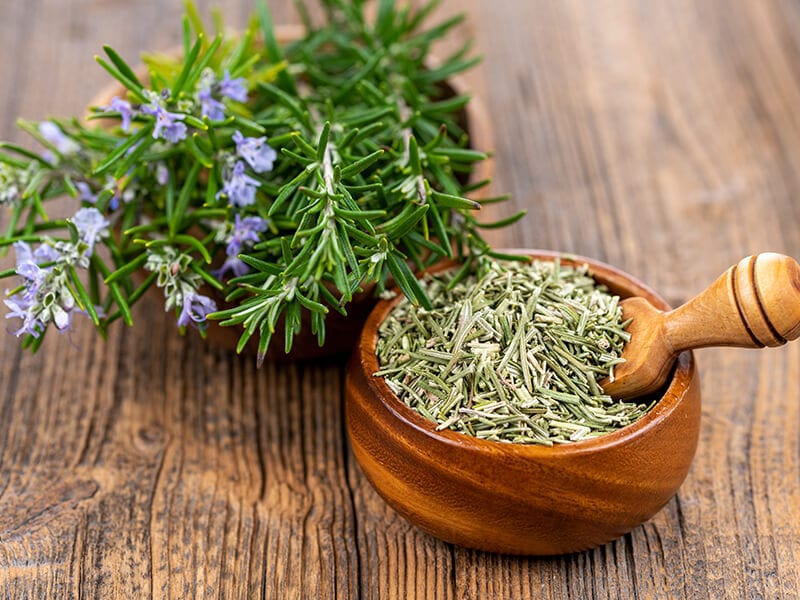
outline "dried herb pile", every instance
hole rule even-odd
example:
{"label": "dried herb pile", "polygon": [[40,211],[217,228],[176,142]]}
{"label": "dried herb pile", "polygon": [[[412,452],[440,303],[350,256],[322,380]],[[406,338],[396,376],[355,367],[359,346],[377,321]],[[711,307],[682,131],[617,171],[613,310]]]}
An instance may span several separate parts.
{"label": "dried herb pile", "polygon": [[551,445],[599,436],[634,422],[648,411],[651,406],[616,401],[603,393],[597,381],[613,374],[614,366],[624,361],[619,357],[629,335],[625,330],[618,298],[596,283],[585,266],[574,268],[555,262],[506,262],[482,259],[474,275],[465,275],[465,271],[426,276],[421,283],[433,305],[432,311],[417,307],[402,299],[380,327],[377,348],[380,369],[375,375],[384,377],[389,387],[409,406],[438,424],[438,430],[449,428],[483,439],[516,443]]}

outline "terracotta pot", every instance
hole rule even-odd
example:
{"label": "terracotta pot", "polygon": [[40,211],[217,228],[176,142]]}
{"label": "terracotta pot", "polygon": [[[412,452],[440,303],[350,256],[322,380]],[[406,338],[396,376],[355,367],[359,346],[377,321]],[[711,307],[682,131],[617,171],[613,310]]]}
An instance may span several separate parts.
{"label": "terracotta pot", "polygon": [[[433,424],[400,401],[381,378],[372,376],[379,369],[375,351],[378,326],[398,300],[380,302],[370,314],[348,368],[346,384],[346,422],[354,454],[375,490],[397,511],[418,527],[448,542],[483,550],[515,554],[542,555],[567,553],[595,547],[622,535],[653,516],[676,492],[688,471],[696,449],[700,418],[700,387],[692,352],[682,353],[667,386],[659,393],[660,400],[647,415],[627,427],[598,438],[551,447],[503,443],[478,439],[450,430],[438,432]],[[588,263],[594,278],[622,297],[643,296],[658,308],[669,308],[664,300],[635,278],[607,265],[589,259],[561,257],[564,263]],[[522,252],[541,259],[553,259],[555,253],[535,250]],[[451,268],[451,263],[443,263],[436,270]]]}
{"label": "terracotta pot", "polygon": [[[283,326],[279,323],[266,357],[271,360],[307,360],[349,353],[355,345],[361,328],[369,312],[377,301],[371,287],[363,293],[357,295],[347,307],[348,316],[344,317],[333,310],[326,317],[326,341],[323,347],[319,346],[316,337],[311,333],[310,316],[304,313],[301,331],[295,338],[292,350],[288,355],[284,353]],[[493,140],[489,117],[479,98],[472,98],[466,107],[461,119],[463,128],[469,132],[472,147],[485,151],[493,149]],[[242,330],[238,327],[221,327],[215,322],[210,322],[208,327],[207,342],[232,350],[236,348]],[[102,89],[91,101],[90,106],[107,106],[114,96],[125,96],[125,88],[116,82]],[[467,179],[468,183],[490,179],[493,172],[493,160],[491,156],[479,163]],[[291,25],[276,26],[277,39],[283,44],[302,38],[304,32],[303,27]],[[457,76],[448,80],[444,97],[466,94],[468,90],[462,78]],[[257,350],[257,340],[255,335],[243,351],[247,354],[255,354]],[[487,195],[487,187],[473,192],[470,197],[479,200]],[[134,70],[141,80],[146,79],[147,68],[143,65]],[[210,289],[204,289],[203,294],[216,296],[218,305],[222,304],[221,298]],[[176,49],[175,54],[181,51]]]}

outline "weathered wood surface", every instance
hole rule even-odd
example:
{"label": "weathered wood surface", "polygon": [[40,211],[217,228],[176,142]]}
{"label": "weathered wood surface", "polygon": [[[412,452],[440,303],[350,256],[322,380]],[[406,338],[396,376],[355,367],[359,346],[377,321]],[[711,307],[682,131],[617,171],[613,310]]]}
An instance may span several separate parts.
{"label": "weathered wood surface", "polygon": [[[147,301],[136,310],[137,330],[115,329],[107,345],[94,345],[89,326],[50,340],[35,358],[20,351],[13,337],[0,338],[0,598],[328,598],[794,598],[800,596],[800,344],[773,350],[705,350],[698,353],[704,388],[703,424],[697,459],[679,494],[654,519],[618,541],[591,552],[549,559],[523,559],[479,553],[448,546],[410,527],[378,498],[351,459],[342,425],[343,365],[339,362],[264,368],[173,334],[173,319]],[[496,190],[510,191],[530,215],[511,231],[493,237],[499,245],[555,248],[595,256],[639,276],[676,304],[692,296],[741,256],[772,250],[800,257],[800,7],[791,0],[563,0],[444,0],[442,15],[465,9],[472,15],[458,35],[473,35],[486,62],[469,80],[494,117],[497,146]],[[108,42],[126,56],[176,43],[179,0],[0,0],[0,138],[23,139],[12,127],[16,114],[32,118],[79,112],[106,78],[90,57]],[[244,23],[251,4],[246,0],[222,0],[232,25]],[[290,0],[271,0],[279,21],[291,20]]]}

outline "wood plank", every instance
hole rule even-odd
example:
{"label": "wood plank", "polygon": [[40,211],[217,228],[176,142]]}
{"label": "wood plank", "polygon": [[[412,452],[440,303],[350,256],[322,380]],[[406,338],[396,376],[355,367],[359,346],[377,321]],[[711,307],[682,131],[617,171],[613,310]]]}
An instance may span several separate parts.
{"label": "wood plank", "polygon": [[[23,354],[12,337],[0,339],[0,588],[4,597],[461,598],[792,598],[800,594],[800,355],[797,345],[772,351],[706,350],[699,353],[704,389],[703,429],[693,469],[677,497],[647,524],[601,549],[563,557],[536,559],[492,555],[453,547],[416,530],[382,502],[354,463],[343,432],[343,363],[255,367],[250,362],[178,337],[156,301],[136,308],[137,329],[115,328],[105,345],[96,345],[86,323],[69,336],[52,336],[38,356]],[[553,248],[603,258],[643,278],[675,304],[687,299],[743,255],[771,249],[800,257],[800,115],[800,6],[787,0],[678,2],[572,0],[515,2],[444,0],[438,14],[445,17],[466,8],[471,16],[447,47],[472,35],[485,62],[468,80],[493,117],[497,147],[495,192],[511,191],[515,201],[497,211],[529,210],[526,221],[491,238],[497,245]],[[12,125],[17,114],[36,119],[80,111],[106,77],[89,59],[108,41],[129,58],[144,49],[174,46],[182,3],[75,0],[31,0],[5,5],[0,34],[5,49],[0,58],[0,137],[22,140]],[[220,4],[235,27],[245,23],[250,3],[224,0]],[[294,19],[289,0],[271,1],[278,21]]]}

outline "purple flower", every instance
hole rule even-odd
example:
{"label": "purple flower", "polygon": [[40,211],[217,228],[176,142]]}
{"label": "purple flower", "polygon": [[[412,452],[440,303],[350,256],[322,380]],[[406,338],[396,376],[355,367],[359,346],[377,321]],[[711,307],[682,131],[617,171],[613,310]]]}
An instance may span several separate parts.
{"label": "purple flower", "polygon": [[154,116],[156,119],[155,127],[153,131],[153,138],[156,139],[160,137],[172,143],[176,143],[186,138],[187,126],[181,122],[185,119],[185,115],[178,113],[173,113],[166,110],[162,105],[157,102],[153,102],[142,107],[142,112]]}
{"label": "purple flower", "polygon": [[26,291],[23,298],[28,299],[35,296],[40,286],[44,280],[49,270],[41,268],[39,264],[57,259],[59,255],[57,251],[48,245],[42,244],[34,253],[26,242],[20,241],[14,243],[14,248],[16,255],[16,270],[17,274],[26,280]]}
{"label": "purple flower", "polygon": [[57,302],[53,302],[49,307],[51,318],[56,327],[60,331],[64,331],[70,328],[71,322],[72,309],[74,308],[74,299],[68,295],[66,296],[62,296],[62,301],[71,301],[71,304],[63,306]]}
{"label": "purple flower", "polygon": [[[113,177],[108,176],[106,182],[101,191],[106,192],[110,191],[114,193],[108,201],[108,208],[113,211],[119,207],[120,199],[127,203],[133,197],[127,192],[123,192],[120,188],[120,184]],[[80,194],[80,199],[85,202],[95,204],[99,197],[100,193],[94,193],[90,185],[84,182],[78,182],[75,184]]]}
{"label": "purple flower", "polygon": [[65,155],[73,154],[79,151],[80,147],[74,140],[69,137],[54,123],[50,121],[44,121],[39,124],[39,132],[46,141],[53,145],[60,154]]}
{"label": "purple flower", "polygon": [[61,255],[58,250],[47,244],[42,244],[33,251],[28,243],[22,241],[18,241],[13,244],[16,256],[16,263],[17,269],[29,264],[40,265],[47,262],[52,262],[58,259]]}
{"label": "purple flower", "polygon": [[16,268],[17,274],[26,280],[26,296],[34,294],[38,289],[44,280],[47,274],[47,269],[43,269],[33,261],[26,261],[18,264]]}
{"label": "purple flower", "polygon": [[244,247],[249,247],[261,240],[258,234],[268,229],[268,220],[256,216],[242,217],[236,213],[233,231],[226,239],[227,243],[226,251],[227,257],[223,265],[212,273],[216,278],[222,280],[230,270],[235,278],[245,274],[249,271],[249,266],[237,257]]}
{"label": "purple flower", "polygon": [[218,280],[222,281],[226,276],[229,271],[233,273],[233,277],[239,277],[248,273],[249,271],[249,267],[246,263],[236,256],[228,256],[220,268],[211,272]]}
{"label": "purple flower", "polygon": [[72,217],[71,221],[78,230],[82,240],[88,245],[87,255],[91,255],[94,245],[99,238],[107,237],[109,233],[108,227],[110,224],[96,208],[82,208]]}
{"label": "purple flower", "polygon": [[223,79],[219,81],[219,90],[222,95],[242,103],[247,101],[247,86],[245,78],[239,78],[231,79],[229,71],[226,69]]}
{"label": "purple flower", "polygon": [[116,96],[114,96],[108,107],[103,107],[103,110],[118,112],[122,121],[121,125],[121,129],[126,132],[129,132],[133,113],[131,103]]}
{"label": "purple flower", "polygon": [[245,163],[241,161],[237,161],[230,174],[230,178],[224,182],[223,189],[217,193],[217,198],[224,194],[228,197],[230,203],[234,206],[242,207],[252,205],[255,201],[256,188],[261,184],[256,180],[245,173]]}
{"label": "purple flower", "polygon": [[224,106],[221,102],[212,97],[211,87],[202,89],[198,93],[198,98],[201,103],[201,115],[208,118],[213,121],[220,121],[225,119]]}
{"label": "purple flower", "polygon": [[243,218],[237,213],[235,216],[234,229],[228,241],[226,252],[227,256],[234,256],[239,254],[243,246],[249,246],[258,242],[260,239],[258,234],[267,230],[268,224],[267,220],[257,216],[251,216]]}
{"label": "purple flower", "polygon": [[18,241],[13,244],[16,256],[16,265],[18,269],[23,263],[34,262],[32,249],[28,243],[23,241]]}
{"label": "purple flower", "polygon": [[58,330],[65,331],[71,327],[71,314],[74,307],[74,300],[71,295],[62,295],[61,299],[63,305],[56,301],[55,295],[49,294],[42,303],[37,302],[35,296],[29,297],[16,295],[3,301],[11,311],[6,315],[6,319],[17,318],[22,320],[21,327],[12,333],[18,337],[27,334],[38,337],[45,328],[45,323],[42,318],[46,319],[46,322],[52,321]]}
{"label": "purple flower", "polygon": [[35,262],[40,265],[44,263],[56,261],[61,256],[60,252],[48,244],[42,244],[34,251],[33,255]]}
{"label": "purple flower", "polygon": [[113,187],[105,189],[113,189],[113,195],[109,201],[108,206],[109,210],[114,211],[118,209],[120,205],[120,199],[126,202],[130,200],[125,198],[125,192],[122,191],[115,181],[112,180],[111,186]]}
{"label": "purple flower", "polygon": [[[177,143],[186,138],[187,134],[187,126],[179,121],[177,122],[173,121],[165,125],[163,131],[163,138],[173,144]],[[175,115],[173,112],[173,117],[178,117],[183,118],[183,115]]]}
{"label": "purple flower", "polygon": [[266,144],[266,138],[262,137],[260,138],[244,137],[240,131],[236,131],[233,136],[233,140],[236,144],[237,150],[237,154],[247,162],[256,173],[261,173],[271,171],[275,160],[277,156],[276,151]]}
{"label": "purple flower", "polygon": [[165,186],[169,181],[169,171],[167,167],[163,162],[159,162],[156,167],[156,180],[161,186]]}
{"label": "purple flower", "polygon": [[4,301],[10,311],[5,318],[20,318],[23,324],[13,333],[18,336],[28,334],[38,337],[44,329],[46,324],[52,320],[56,327],[62,331],[69,328],[71,321],[71,312],[75,305],[74,299],[69,291],[63,285],[53,278],[53,269],[39,267],[42,263],[54,261],[60,257],[60,253],[47,244],[40,245],[34,252],[26,242],[15,242],[14,247],[16,253],[17,273],[25,280],[24,291],[9,298]]}
{"label": "purple flower", "polygon": [[92,204],[97,203],[98,195],[94,193],[88,183],[84,182],[77,182],[75,185],[80,193],[80,197],[81,201],[88,202]]}
{"label": "purple flower", "polygon": [[16,295],[4,300],[5,305],[11,310],[6,315],[6,319],[17,318],[22,319],[22,324],[17,330],[10,332],[18,337],[28,334],[38,338],[45,326],[35,317],[30,310],[32,302]]}
{"label": "purple flower", "polygon": [[217,310],[215,302],[212,299],[194,292],[184,292],[183,299],[182,309],[177,322],[178,326],[183,327],[191,323],[204,323],[208,314]]}

